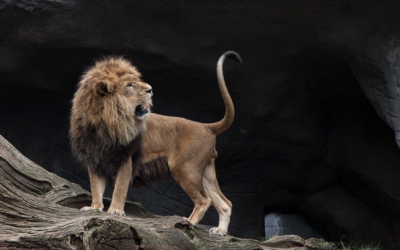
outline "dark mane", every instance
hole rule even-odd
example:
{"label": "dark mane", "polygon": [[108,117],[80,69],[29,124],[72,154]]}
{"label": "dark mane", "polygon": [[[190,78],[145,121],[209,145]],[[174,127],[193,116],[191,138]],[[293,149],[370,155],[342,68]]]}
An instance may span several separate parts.
{"label": "dark mane", "polygon": [[140,134],[131,142],[127,145],[122,145],[118,142],[113,142],[104,129],[100,129],[93,126],[88,126],[85,128],[80,126],[71,138],[72,151],[84,167],[88,167],[100,176],[106,177],[109,182],[114,183],[118,169],[131,156],[133,165],[137,165],[140,161],[142,157],[142,152],[141,148],[142,140],[142,134]]}
{"label": "dark mane", "polygon": [[165,157],[159,157],[155,159],[145,163],[139,163],[135,165],[134,166],[134,170],[132,171],[138,173],[134,176],[132,176],[131,182],[133,187],[137,188],[141,187],[146,186],[152,182],[158,180],[165,178],[169,176],[170,172],[168,165],[167,158]]}

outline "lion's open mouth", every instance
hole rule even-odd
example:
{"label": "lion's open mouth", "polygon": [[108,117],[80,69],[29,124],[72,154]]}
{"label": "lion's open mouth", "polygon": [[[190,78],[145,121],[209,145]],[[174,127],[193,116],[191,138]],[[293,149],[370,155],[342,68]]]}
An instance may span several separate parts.
{"label": "lion's open mouth", "polygon": [[148,108],[142,105],[138,105],[135,109],[135,112],[136,116],[140,117],[148,113]]}

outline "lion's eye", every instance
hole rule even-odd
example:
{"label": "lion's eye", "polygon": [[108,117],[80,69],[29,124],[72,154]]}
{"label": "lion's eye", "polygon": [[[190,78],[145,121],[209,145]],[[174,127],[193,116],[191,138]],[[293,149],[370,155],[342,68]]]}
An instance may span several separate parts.
{"label": "lion's eye", "polygon": [[129,87],[133,87],[131,88],[135,87],[133,84],[130,83],[126,86]]}

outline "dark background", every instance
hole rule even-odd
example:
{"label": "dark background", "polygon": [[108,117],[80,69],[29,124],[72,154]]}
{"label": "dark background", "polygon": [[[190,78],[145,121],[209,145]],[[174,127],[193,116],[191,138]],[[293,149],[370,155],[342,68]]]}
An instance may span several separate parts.
{"label": "dark background", "polygon": [[[232,127],[217,139],[218,158],[216,165],[218,178],[222,191],[233,203],[233,213],[229,230],[231,235],[254,238],[264,235],[264,216],[270,212],[289,211],[305,218],[329,240],[368,243],[379,242],[388,248],[400,249],[400,154],[396,142],[400,145],[400,2],[383,0],[339,0],[315,1],[311,0],[207,1],[106,1],[102,0],[62,1],[2,1],[0,6],[0,133],[28,157],[45,168],[89,190],[88,175],[71,156],[68,136],[70,103],[81,73],[104,55],[125,55],[143,74],[143,79],[154,88],[154,112],[166,115],[179,116],[201,122],[215,122],[223,117],[224,107],[216,81],[215,66],[220,55],[227,50],[235,50],[243,57],[243,65],[228,60],[225,65],[225,79],[235,105],[236,117]],[[146,209],[155,214],[190,216],[193,203],[173,180],[168,179],[129,193],[129,199],[141,202]],[[219,217],[214,209],[210,209],[201,223],[216,225]]]}

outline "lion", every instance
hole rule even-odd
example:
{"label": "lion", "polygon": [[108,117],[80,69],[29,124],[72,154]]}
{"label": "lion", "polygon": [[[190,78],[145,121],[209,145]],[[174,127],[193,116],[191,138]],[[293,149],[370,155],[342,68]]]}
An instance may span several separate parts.
{"label": "lion", "polygon": [[[223,64],[226,57],[241,62],[241,58],[236,52],[228,51],[221,56],[217,64],[217,75],[219,86],[225,105],[226,110],[223,119],[214,123],[200,123],[182,118],[159,115],[151,112],[152,102],[151,98],[153,94],[151,86],[141,80],[141,76],[135,67],[122,58],[111,58],[97,63],[82,76],[78,89],[74,97],[70,120],[71,124],[70,132],[72,151],[75,155],[88,169],[90,179],[92,195],[92,205],[81,210],[102,210],[104,206],[102,200],[107,181],[115,182],[111,205],[107,212],[112,214],[125,215],[124,207],[129,186],[140,186],[145,185],[154,180],[164,177],[170,173],[174,179],[188,195],[194,203],[194,210],[187,220],[196,227],[211,204],[215,207],[219,215],[219,225],[209,230],[210,234],[221,235],[227,234],[233,204],[222,194],[217,181],[215,167],[215,160],[217,153],[215,146],[217,136],[229,128],[234,119],[234,106],[226,86],[223,75]],[[129,90],[130,84],[134,86],[133,90]]]}

